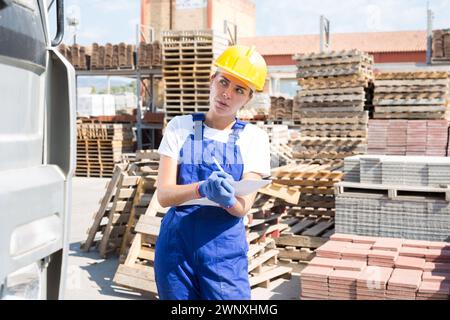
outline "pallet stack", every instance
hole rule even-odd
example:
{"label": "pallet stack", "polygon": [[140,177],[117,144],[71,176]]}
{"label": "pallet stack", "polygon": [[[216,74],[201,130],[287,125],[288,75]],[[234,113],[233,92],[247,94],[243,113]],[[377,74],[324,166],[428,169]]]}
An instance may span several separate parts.
{"label": "pallet stack", "polygon": [[448,241],[450,233],[450,181],[450,159],[441,157],[415,157],[371,156],[367,155],[346,159],[346,181],[336,184],[336,232],[372,236],[395,237],[417,240],[442,241]]}
{"label": "pallet stack", "polygon": [[[346,51],[295,55],[294,59],[297,61],[298,70],[297,74],[298,82],[301,88],[294,100],[293,119],[301,121],[301,134],[302,138],[296,141],[297,150],[301,153],[306,151],[316,158],[328,158],[327,152],[332,159],[343,158],[349,154],[365,153],[367,145],[367,125],[368,113],[367,109],[371,106],[371,82],[373,78],[373,57],[356,50]],[[330,138],[339,138],[340,142],[336,144],[330,141]],[[310,158],[309,154],[299,154],[299,158]],[[346,149],[342,149],[340,145],[341,141],[348,145]],[[326,145],[326,151],[322,148]],[[303,149],[307,146],[307,150]]]}
{"label": "pallet stack", "polygon": [[421,241],[406,240],[397,238],[370,237],[341,234],[334,234],[329,241],[316,250],[318,254],[301,273],[301,299],[306,300],[418,300],[450,300],[450,244],[443,242]]}
{"label": "pallet stack", "polygon": [[90,123],[79,121],[77,124],[77,162],[76,175],[87,177],[112,177],[115,164],[120,163],[124,153],[132,152],[134,148],[132,124],[102,123]]}
{"label": "pallet stack", "polygon": [[105,258],[110,253],[114,251],[121,246],[123,235],[125,231],[127,222],[129,218],[136,187],[139,182],[140,177],[136,176],[130,176],[126,169],[127,165],[117,165],[114,170],[113,176],[106,186],[106,191],[104,196],[100,203],[99,210],[93,216],[93,223],[87,232],[88,236],[86,241],[81,246],[82,251],[88,251],[94,246],[97,248],[101,256]]}
{"label": "pallet stack", "polygon": [[197,112],[207,112],[209,105],[210,79],[213,61],[225,49],[229,41],[210,30],[203,31],[167,31],[162,33],[163,51],[163,73],[165,100],[165,109],[168,121],[178,115],[190,114]]}
{"label": "pallet stack", "polygon": [[161,207],[158,202],[155,193],[145,213],[137,221],[135,228],[136,233],[126,254],[126,258],[121,260],[113,279],[114,283],[137,291],[155,296],[157,293],[154,271],[155,247],[159,232],[162,218],[168,210]]}
{"label": "pallet stack", "polygon": [[278,260],[279,252],[274,243],[284,229],[288,228],[288,225],[281,223],[281,218],[285,215],[283,206],[278,204],[276,198],[261,194],[258,194],[255,204],[248,214],[249,221],[246,227],[247,237],[247,241],[249,245],[248,258],[249,264],[248,268],[250,285],[252,288],[257,286],[261,287],[268,288],[273,280],[280,278],[290,279],[292,268],[280,265]]}
{"label": "pallet stack", "polygon": [[343,172],[333,171],[337,166],[331,161],[325,161],[321,164],[313,161],[304,161],[303,164],[290,165],[274,169],[272,173],[272,184],[259,192],[277,198],[277,204],[285,208],[284,214],[279,222],[281,226],[286,226],[281,231],[280,236],[275,239],[276,245],[279,252],[279,260],[293,266],[306,263],[314,257],[314,250],[326,241],[334,231],[334,184],[342,180]]}
{"label": "pallet stack", "polygon": [[369,129],[368,154],[381,155],[409,155],[432,156],[447,156],[449,143],[449,124],[447,120],[403,120],[399,119],[385,120],[380,120],[374,119],[369,121]]}
{"label": "pallet stack", "polygon": [[434,30],[432,37],[432,57],[431,62],[434,64],[446,64],[450,63],[450,29],[444,29],[442,30]]}
{"label": "pallet stack", "polygon": [[129,164],[120,164],[115,166],[111,180],[108,182],[104,196],[101,201],[98,211],[94,214],[92,225],[87,232],[88,236],[86,240],[81,247],[83,251],[88,251],[95,246],[102,257],[106,258],[109,253],[118,252],[124,254],[127,252],[131,241],[134,235],[134,228],[135,222],[146,210],[149,204],[149,198],[152,196],[156,189],[155,183],[159,164],[158,154],[154,151],[149,150],[136,155],[136,162]]}
{"label": "pallet stack", "polygon": [[375,108],[374,119],[449,119],[449,112],[447,102],[449,91],[449,72],[425,71],[417,72],[386,72],[375,74],[375,86],[374,99],[373,103]]}
{"label": "pallet stack", "polygon": [[292,121],[293,119],[293,106],[294,104],[293,99],[286,98],[281,96],[279,97],[272,96],[271,98],[270,96],[271,102],[270,111],[269,115],[268,120],[277,121]]}

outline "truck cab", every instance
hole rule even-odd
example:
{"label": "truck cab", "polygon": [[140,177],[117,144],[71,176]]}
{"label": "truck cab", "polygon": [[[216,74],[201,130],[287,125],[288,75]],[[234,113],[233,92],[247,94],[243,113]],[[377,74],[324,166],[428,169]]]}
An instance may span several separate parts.
{"label": "truck cab", "polygon": [[[0,299],[62,299],[69,241],[69,228],[71,205],[71,181],[75,166],[76,138],[75,90],[75,73],[73,68],[55,47],[62,41],[64,31],[63,0],[0,0]],[[51,40],[49,29],[49,9],[56,5],[56,36]]]}

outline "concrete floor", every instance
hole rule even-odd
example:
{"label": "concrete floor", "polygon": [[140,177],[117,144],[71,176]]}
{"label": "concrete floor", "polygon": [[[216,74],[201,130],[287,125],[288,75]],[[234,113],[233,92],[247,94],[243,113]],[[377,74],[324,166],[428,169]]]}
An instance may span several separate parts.
{"label": "concrete floor", "polygon": [[[93,217],[105,192],[105,187],[109,179],[101,178],[89,178],[73,177],[72,213],[69,260],[65,299],[76,300],[140,300],[154,299],[154,297],[144,295],[129,289],[119,287],[112,282],[115,272],[118,266],[118,257],[111,256],[107,259],[101,258],[96,250],[91,249],[88,253],[80,251],[80,245],[87,237],[87,231],[93,221]],[[279,279],[272,282],[269,288],[256,288],[252,290],[252,299],[259,300],[292,300],[299,299],[300,292],[299,283],[299,272],[302,268],[295,265],[291,280]]]}

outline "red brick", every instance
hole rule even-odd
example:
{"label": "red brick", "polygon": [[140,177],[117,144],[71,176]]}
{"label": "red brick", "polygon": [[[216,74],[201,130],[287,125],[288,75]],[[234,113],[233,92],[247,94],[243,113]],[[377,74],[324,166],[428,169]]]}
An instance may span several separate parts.
{"label": "red brick", "polygon": [[395,267],[397,268],[412,269],[422,270],[425,265],[425,259],[421,258],[407,257],[403,256],[399,256],[396,260],[395,263]]}

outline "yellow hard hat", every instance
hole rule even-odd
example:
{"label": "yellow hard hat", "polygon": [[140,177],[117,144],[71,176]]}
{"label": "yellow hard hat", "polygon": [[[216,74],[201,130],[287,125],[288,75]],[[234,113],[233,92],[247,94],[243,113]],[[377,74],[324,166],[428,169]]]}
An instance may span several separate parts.
{"label": "yellow hard hat", "polygon": [[263,57],[256,51],[254,46],[250,47],[239,45],[235,45],[227,48],[217,59],[214,64],[218,67],[242,80],[250,86],[259,91],[263,90],[267,72],[267,66]]}

